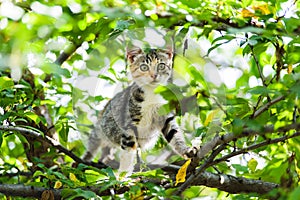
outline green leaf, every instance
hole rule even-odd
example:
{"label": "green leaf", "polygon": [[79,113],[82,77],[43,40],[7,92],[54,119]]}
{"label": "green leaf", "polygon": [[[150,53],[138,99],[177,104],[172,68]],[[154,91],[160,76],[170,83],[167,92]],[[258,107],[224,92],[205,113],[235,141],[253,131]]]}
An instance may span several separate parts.
{"label": "green leaf", "polygon": [[103,172],[112,180],[116,180],[116,177],[112,169],[113,168],[106,168],[104,169],[99,170]]}
{"label": "green leaf", "polygon": [[232,167],[235,168],[238,173],[236,174],[243,174],[247,172],[248,172],[248,167],[240,165],[241,164],[232,164]]}
{"label": "green leaf", "polygon": [[163,171],[164,170],[158,169],[154,170],[151,170],[143,172],[137,172],[131,175],[132,179],[133,178],[137,177],[136,178],[141,176],[151,178],[157,178],[164,179],[166,178]]}
{"label": "green leaf", "polygon": [[177,102],[178,101],[182,99],[183,99],[183,97],[181,89],[177,86],[173,84],[170,84],[166,86],[158,86],[154,91],[155,93],[159,93],[165,99],[169,101],[173,100]]}
{"label": "green leaf", "polygon": [[12,88],[13,85],[14,87],[14,83],[12,79],[5,76],[4,77],[0,77],[0,91],[10,88]]}
{"label": "green leaf", "polygon": [[56,74],[60,76],[62,75],[66,77],[67,78],[71,78],[71,74],[70,74],[69,70],[68,70],[65,68],[60,68],[62,67],[58,65],[53,63],[46,63],[40,68],[47,74]]}
{"label": "green leaf", "polygon": [[243,55],[246,55],[250,53],[251,52],[251,48],[249,44],[247,44],[243,49],[243,53],[242,51]]}
{"label": "green leaf", "polygon": [[255,45],[253,49],[253,50],[256,55],[259,55],[266,51],[268,47],[269,46],[264,43],[259,43]]}
{"label": "green leaf", "polygon": [[242,5],[244,8],[250,6],[248,5],[252,5],[250,4],[254,1],[252,0],[242,0]]}
{"label": "green leaf", "polygon": [[56,104],[57,102],[54,101],[49,99],[44,99],[46,100],[41,100],[40,103],[40,105],[48,105],[52,106]]}
{"label": "green leaf", "polygon": [[236,38],[236,36],[230,35],[225,35],[220,37],[219,37],[213,40],[212,43],[213,44],[217,42],[217,41],[226,40],[224,42],[230,41]]}
{"label": "green leaf", "polygon": [[67,179],[67,177],[61,173],[59,172],[54,171],[53,174],[61,180],[63,179]]}
{"label": "green leaf", "polygon": [[1,148],[3,141],[3,133],[4,132],[0,131],[0,148]]}
{"label": "green leaf", "polygon": [[245,28],[239,28],[241,29],[235,28],[228,28],[228,32],[234,34],[238,33],[239,34],[244,32],[245,33],[254,33],[258,34],[258,35],[263,33],[265,30],[262,28],[252,27],[248,26]]}
{"label": "green leaf", "polygon": [[249,89],[249,90],[248,92],[252,94],[267,96],[270,94],[274,93],[274,91],[270,90],[267,88],[263,86],[256,86],[256,87]]}
{"label": "green leaf", "polygon": [[211,32],[212,32],[213,28],[213,27],[209,25],[205,25],[202,32],[199,36],[199,37],[204,36],[208,37]]}
{"label": "green leaf", "polygon": [[[215,49],[224,44],[228,43],[232,40],[236,38],[235,36],[231,35],[224,35],[226,36],[222,36],[217,38],[212,41],[212,45],[214,45],[210,48],[209,49],[207,53],[207,55],[209,55],[211,51]],[[223,41],[217,44],[214,43],[218,42],[221,41]]]}
{"label": "green leaf", "polygon": [[105,75],[100,74],[100,75],[97,76],[100,78],[106,80],[113,84],[114,83],[116,83],[116,81],[109,77]]}
{"label": "green leaf", "polygon": [[117,185],[118,183],[119,185],[119,181],[115,180],[111,180],[109,181],[105,181],[105,184],[100,188],[100,192],[102,192],[108,189]]}
{"label": "green leaf", "polygon": [[44,133],[38,129],[31,126],[23,125],[24,126],[20,126],[26,128],[30,130],[32,130],[43,136],[44,136]]}
{"label": "green leaf", "polygon": [[159,115],[166,115],[172,111],[173,109],[171,105],[169,104],[165,104],[161,106],[158,111]]}
{"label": "green leaf", "polygon": [[192,186],[190,187],[186,190],[184,191],[183,196],[184,194],[184,199],[190,199],[195,198],[199,197],[198,198],[202,196],[204,197],[204,195],[201,195],[201,192],[205,189],[201,186]]}
{"label": "green leaf", "polygon": [[35,171],[35,173],[33,175],[33,177],[45,176],[45,173],[39,170]]}
{"label": "green leaf", "polygon": [[222,45],[227,43],[231,41],[225,41],[227,42],[219,43],[214,45],[210,48],[208,50],[207,55],[209,55],[211,51],[217,48]]}
{"label": "green leaf", "polygon": [[57,133],[58,131],[59,141],[63,144],[61,145],[66,145],[68,141],[69,127],[68,122],[60,122],[55,125],[55,126]]}
{"label": "green leaf", "polygon": [[256,168],[258,164],[257,160],[256,160],[253,158],[252,158],[248,161],[248,165],[247,163],[249,169],[250,169],[251,172],[255,172]]}
{"label": "green leaf", "polygon": [[202,75],[199,71],[199,70],[194,67],[195,66],[190,66],[188,69],[189,74],[190,74],[195,81],[201,83],[201,84],[205,82],[205,81]]}
{"label": "green leaf", "polygon": [[299,186],[291,192],[288,197],[288,200],[294,200],[299,199],[300,195],[300,187]]}
{"label": "green leaf", "polygon": [[298,81],[297,83],[290,88],[290,90],[298,96],[299,99],[300,95],[300,82]]}
{"label": "green leaf", "polygon": [[97,196],[94,192],[90,191],[87,191],[80,188],[76,188],[78,189],[64,189],[62,192],[62,196],[66,198],[71,200],[76,199],[79,197],[83,198],[84,199],[90,199],[97,198]]}
{"label": "green leaf", "polygon": [[99,96],[95,96],[95,101],[101,102],[102,101],[106,99],[107,98],[105,98],[101,95],[97,95]]}
{"label": "green leaf", "polygon": [[239,134],[242,132],[244,127],[245,123],[244,121],[238,118],[235,118],[232,124],[233,126],[233,133],[238,135]]}
{"label": "green leaf", "polygon": [[41,121],[39,116],[36,114],[32,112],[26,112],[24,115],[33,121],[37,124],[39,124],[40,120]]}
{"label": "green leaf", "polygon": [[299,19],[292,17],[290,18],[285,18],[283,19],[285,26],[286,24],[286,29],[288,33],[293,33],[294,30],[299,28],[300,24],[300,23]]}

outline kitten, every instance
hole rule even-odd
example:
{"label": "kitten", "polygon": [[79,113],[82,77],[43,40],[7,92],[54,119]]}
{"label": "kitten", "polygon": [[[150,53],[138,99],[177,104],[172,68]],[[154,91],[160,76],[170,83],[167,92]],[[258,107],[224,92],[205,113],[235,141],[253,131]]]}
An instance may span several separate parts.
{"label": "kitten", "polygon": [[85,160],[90,161],[93,157],[99,147],[109,146],[110,147],[121,147],[119,172],[125,171],[130,175],[133,170],[137,147],[143,150],[151,149],[155,145],[161,133],[171,145],[176,152],[184,157],[190,157],[194,156],[196,152],[196,148],[190,148],[185,144],[183,134],[176,122],[173,113],[163,116],[158,113],[159,108],[167,102],[159,95],[154,93],[154,89],[159,85],[166,85],[172,81],[173,66],[172,62],[173,58],[173,53],[171,48],[167,49],[151,49],[145,52],[136,47],[127,51],[127,58],[130,67],[130,71],[133,79],[133,84],[117,94],[108,102],[98,119],[99,119],[89,138],[87,151],[83,158]]}

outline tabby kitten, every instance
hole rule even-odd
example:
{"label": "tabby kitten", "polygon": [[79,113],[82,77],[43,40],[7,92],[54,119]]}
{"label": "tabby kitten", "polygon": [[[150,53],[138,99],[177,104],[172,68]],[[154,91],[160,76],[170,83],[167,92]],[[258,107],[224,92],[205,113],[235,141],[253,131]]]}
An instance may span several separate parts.
{"label": "tabby kitten", "polygon": [[161,116],[158,112],[159,108],[167,102],[159,95],[154,93],[154,89],[159,85],[167,85],[172,79],[172,75],[173,71],[172,62],[173,53],[171,48],[167,49],[150,49],[147,53],[136,47],[127,51],[127,59],[129,63],[131,73],[133,80],[133,84],[117,94],[109,101],[99,117],[96,125],[89,138],[87,151],[83,158],[85,160],[90,161],[93,157],[99,147],[121,147],[119,172],[125,171],[130,175],[133,170],[137,147],[143,150],[151,149],[155,145],[161,133],[171,145],[176,152],[185,157],[190,157],[194,156],[196,152],[196,148],[190,148],[186,146],[182,133],[175,121],[173,114]]}

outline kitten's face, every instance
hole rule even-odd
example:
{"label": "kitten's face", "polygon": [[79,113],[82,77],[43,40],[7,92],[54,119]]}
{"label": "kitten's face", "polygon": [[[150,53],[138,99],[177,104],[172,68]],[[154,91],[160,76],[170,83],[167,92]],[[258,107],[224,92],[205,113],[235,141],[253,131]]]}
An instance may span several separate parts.
{"label": "kitten's face", "polygon": [[133,79],[140,87],[144,86],[148,86],[155,87],[159,85],[166,85],[168,81],[172,75],[172,58],[173,54],[171,49],[164,50],[158,49],[152,49],[148,52],[144,52],[139,48],[135,48],[127,51],[127,58],[130,65],[130,69]]}

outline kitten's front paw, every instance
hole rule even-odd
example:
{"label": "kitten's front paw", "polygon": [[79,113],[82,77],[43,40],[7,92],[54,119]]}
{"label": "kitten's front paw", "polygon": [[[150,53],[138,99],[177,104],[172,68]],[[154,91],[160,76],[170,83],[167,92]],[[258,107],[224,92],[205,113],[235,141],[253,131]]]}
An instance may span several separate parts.
{"label": "kitten's front paw", "polygon": [[128,135],[127,134],[123,134],[121,138],[121,148],[125,150],[130,149],[136,149],[137,146],[136,143],[134,136]]}
{"label": "kitten's front paw", "polygon": [[192,147],[190,148],[186,151],[187,152],[183,154],[185,155],[183,155],[185,159],[187,159],[195,157],[197,155],[198,149],[196,147]]}

